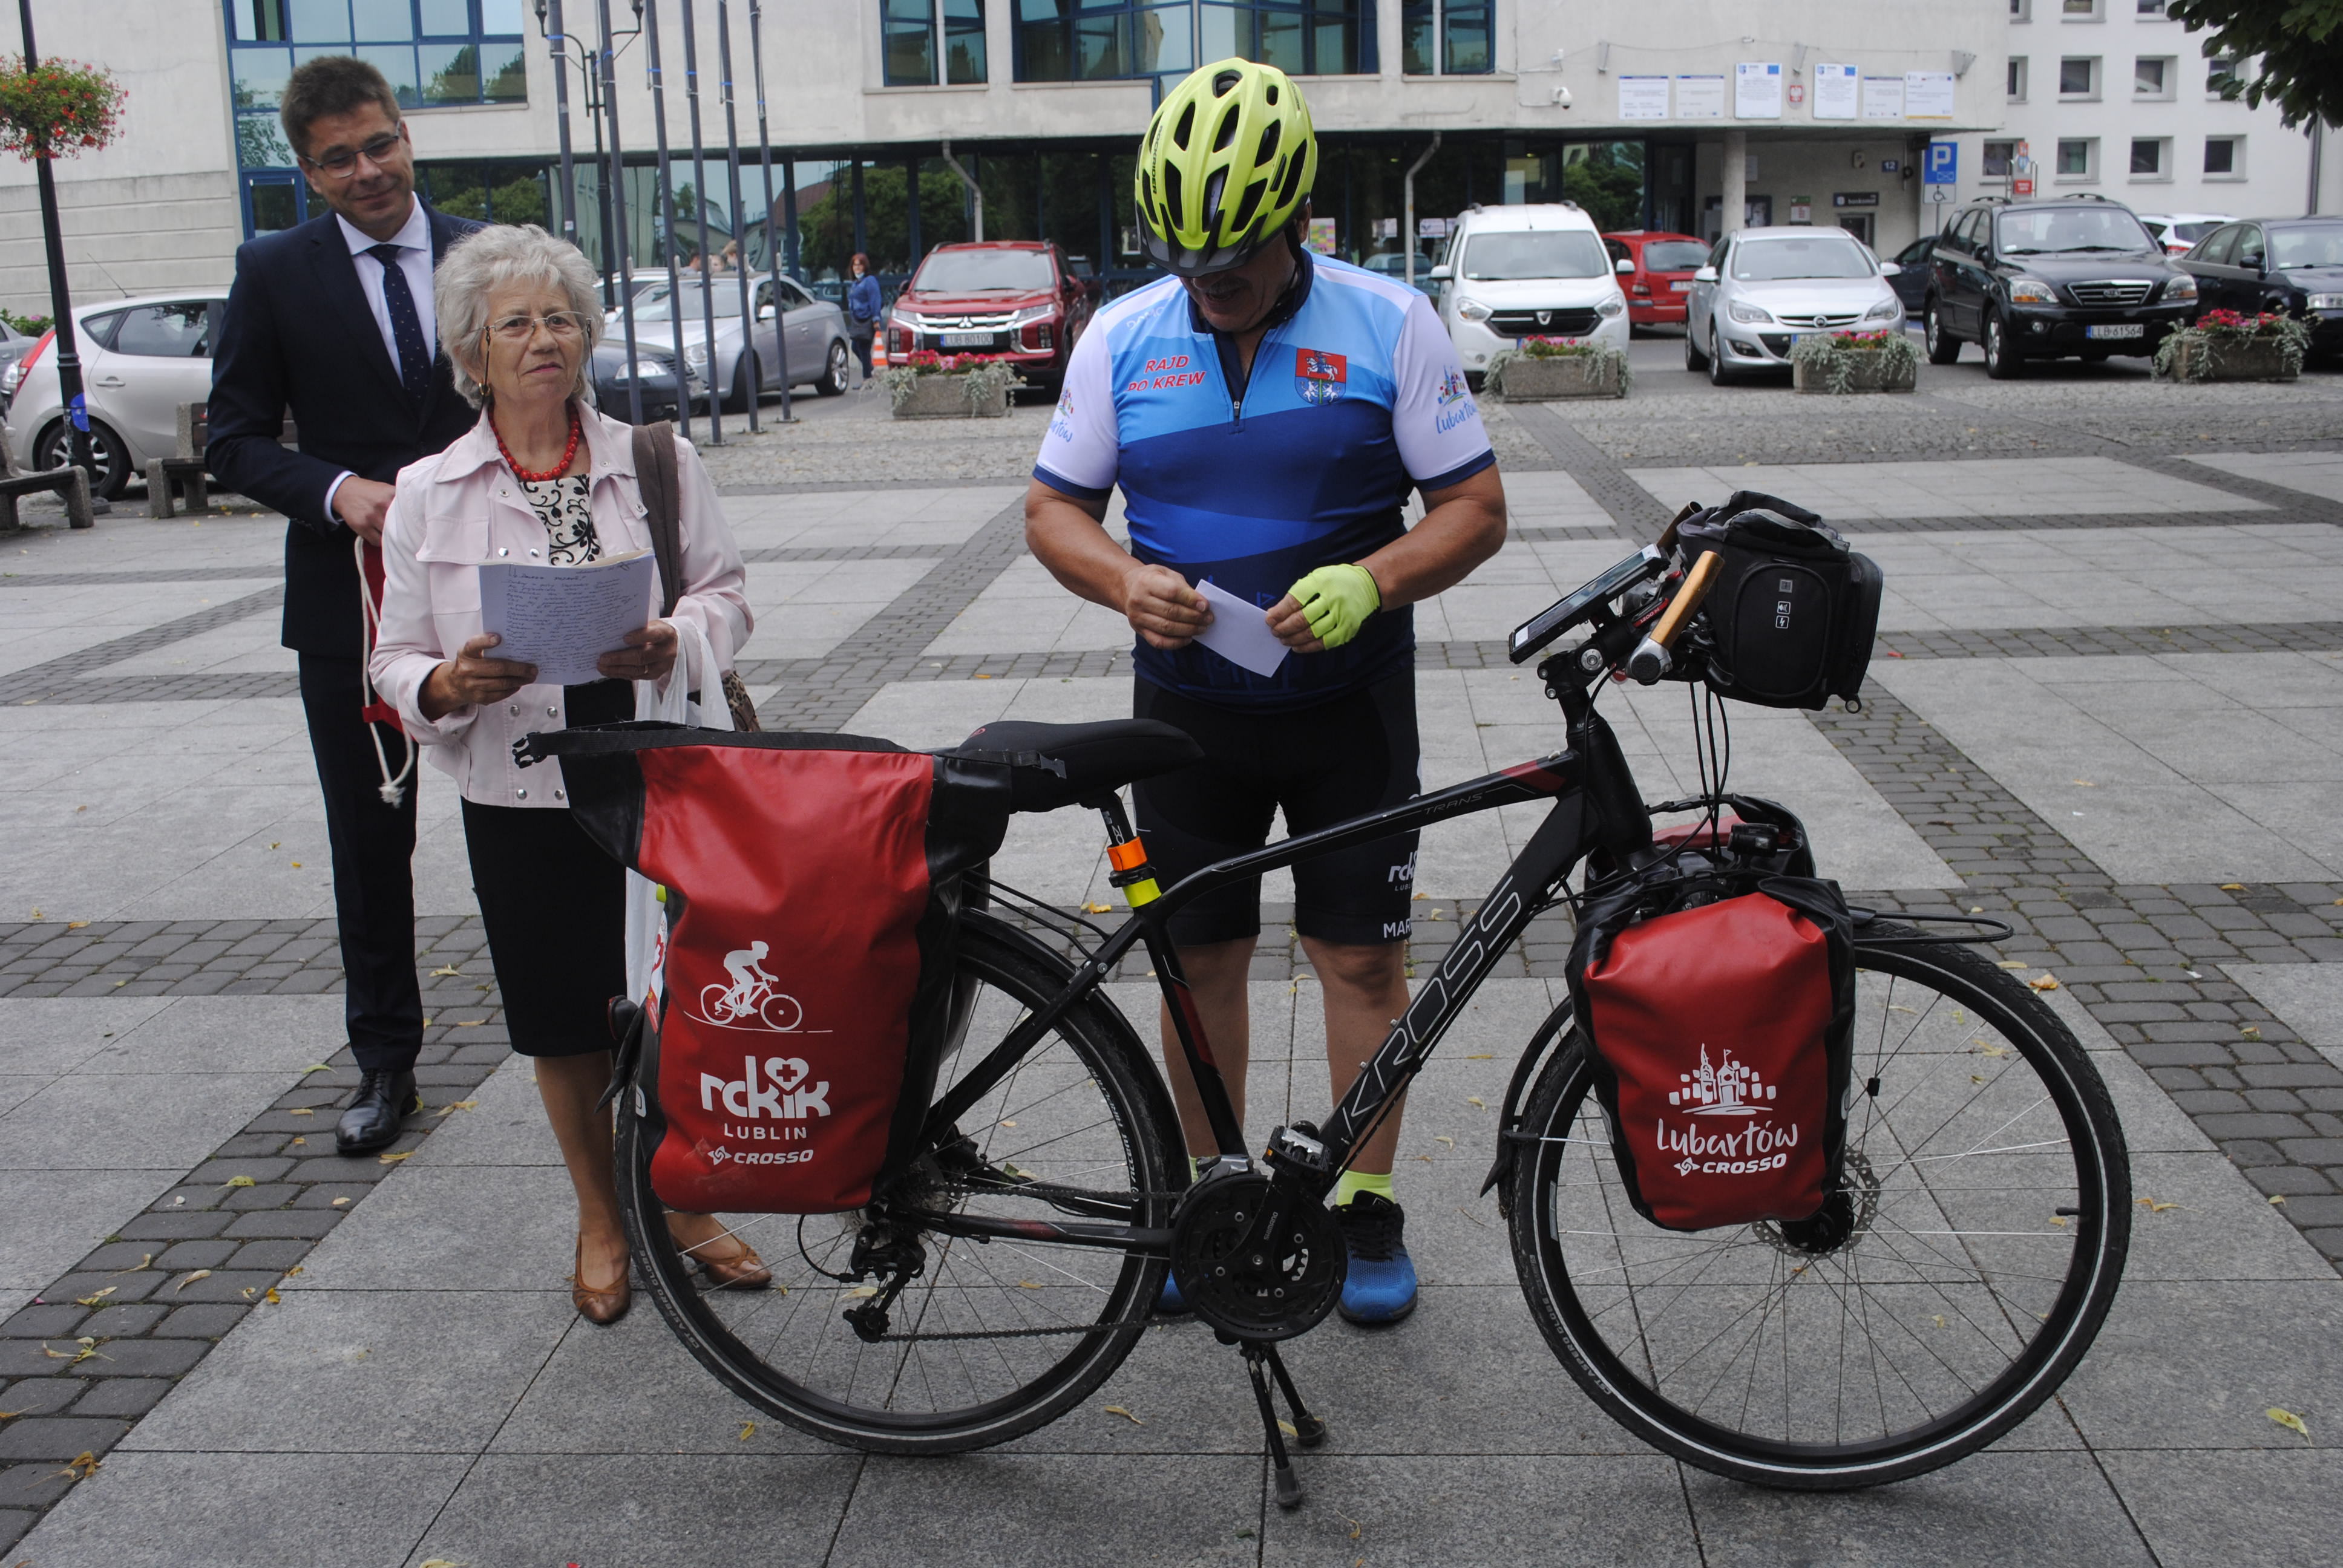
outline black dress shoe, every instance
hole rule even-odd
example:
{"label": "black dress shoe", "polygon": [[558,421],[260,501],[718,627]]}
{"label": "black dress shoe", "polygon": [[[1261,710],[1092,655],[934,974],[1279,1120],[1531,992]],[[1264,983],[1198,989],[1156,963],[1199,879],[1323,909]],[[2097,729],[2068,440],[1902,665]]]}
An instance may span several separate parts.
{"label": "black dress shoe", "polygon": [[413,1070],[377,1070],[365,1073],[353,1099],[340,1118],[335,1133],[337,1151],[345,1156],[367,1152],[390,1145],[399,1134],[403,1119],[423,1109]]}

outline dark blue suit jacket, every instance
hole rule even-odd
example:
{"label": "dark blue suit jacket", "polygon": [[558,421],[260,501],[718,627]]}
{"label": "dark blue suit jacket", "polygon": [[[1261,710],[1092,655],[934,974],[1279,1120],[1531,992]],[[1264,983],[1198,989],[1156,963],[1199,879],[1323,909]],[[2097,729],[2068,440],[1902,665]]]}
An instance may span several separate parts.
{"label": "dark blue suit jacket", "polygon": [[[281,511],[288,518],[283,645],[301,652],[357,658],[365,651],[351,531],[327,515],[326,494],[340,472],[389,484],[403,467],[444,448],[475,424],[477,415],[456,392],[445,353],[436,353],[429,390],[419,412],[408,399],[366,299],[354,259],[331,213],[242,246],[214,358],[206,466],[222,487]],[[484,226],[427,208],[436,266],[452,242]],[[297,427],[298,451],[284,448],[277,440],[288,411]]]}

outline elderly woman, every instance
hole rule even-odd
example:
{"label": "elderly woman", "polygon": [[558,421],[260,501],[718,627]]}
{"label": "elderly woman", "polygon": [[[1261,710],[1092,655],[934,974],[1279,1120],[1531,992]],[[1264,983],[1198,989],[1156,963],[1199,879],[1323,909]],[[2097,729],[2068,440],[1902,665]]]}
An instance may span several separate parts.
{"label": "elderly woman", "polygon": [[[696,453],[679,439],[681,592],[669,620],[650,619],[598,659],[599,680],[566,687],[539,683],[535,666],[497,657],[498,637],[483,633],[478,564],[496,559],[575,566],[652,545],[636,476],[631,428],[585,404],[586,372],[600,325],[595,272],[578,250],[533,226],[488,227],[453,245],[435,275],[437,328],[458,389],[482,414],[469,434],[400,472],[383,540],[387,588],[371,678],[438,767],[457,779],[471,869],[513,1049],[536,1060],[538,1085],[578,1196],[578,1227],[573,1301],[590,1321],[612,1322],[628,1308],[628,1253],[614,1178],[611,1118],[595,1107],[612,1070],[605,1004],[625,991],[624,870],[593,846],[572,820],[557,764],[519,770],[511,744],[527,732],[633,719],[639,684],[715,680],[749,629],[742,558]],[[715,1284],[760,1288],[770,1281],[756,1254],[709,1216],[672,1214],[669,1227]],[[709,671],[679,668],[679,622],[703,631],[717,663]]]}

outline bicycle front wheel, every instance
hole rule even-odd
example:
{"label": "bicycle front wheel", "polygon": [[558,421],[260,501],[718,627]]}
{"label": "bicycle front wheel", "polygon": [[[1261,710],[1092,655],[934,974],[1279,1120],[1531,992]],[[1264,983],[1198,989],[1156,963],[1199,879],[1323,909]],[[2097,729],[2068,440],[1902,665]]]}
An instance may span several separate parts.
{"label": "bicycle front wheel", "polygon": [[[1025,1239],[983,1242],[918,1231],[919,1271],[888,1307],[889,1329],[875,1342],[859,1334],[843,1315],[873,1297],[874,1286],[847,1278],[858,1239],[879,1209],[818,1216],[739,1213],[719,1216],[729,1233],[754,1246],[775,1278],[770,1290],[717,1289],[673,1241],[649,1175],[654,1143],[624,1096],[618,1124],[620,1200],[639,1274],[670,1326],[702,1365],[754,1405],[816,1437],[873,1452],[938,1454],[1000,1443],[1053,1420],[1100,1385],[1134,1346],[1162,1288],[1166,1260]],[[1166,1226],[1172,1204],[1171,1159],[1182,1146],[1169,1095],[1127,1022],[1095,997],[1071,1009],[961,1121],[960,1180],[931,1174],[910,1196],[921,1209],[1007,1219],[1099,1219],[1102,1208],[1127,1208],[1132,1225]],[[1065,967],[1007,934],[982,915],[967,915],[960,936],[954,1032],[939,1080],[941,1092],[1063,988]]]}
{"label": "bicycle front wheel", "polygon": [[1865,933],[1912,944],[1857,947],[1857,1005],[1840,1240],[1768,1221],[1687,1234],[1651,1225],[1627,1203],[1579,1034],[1544,1070],[1520,1128],[1534,1140],[1514,1165],[1511,1220],[1517,1271],[1541,1330],[1574,1380],[1613,1416],[1653,1445],[1701,1468],[1760,1485],[1803,1490],[1850,1489],[1903,1479],[1953,1462],[2010,1431],[2060,1385],[2092,1342],[2114,1297],[2128,1242],[2130,1185],[2126,1148],[2107,1091],[2087,1055],[2040,998],[1967,948],[1921,941],[1907,929],[1875,925]]}

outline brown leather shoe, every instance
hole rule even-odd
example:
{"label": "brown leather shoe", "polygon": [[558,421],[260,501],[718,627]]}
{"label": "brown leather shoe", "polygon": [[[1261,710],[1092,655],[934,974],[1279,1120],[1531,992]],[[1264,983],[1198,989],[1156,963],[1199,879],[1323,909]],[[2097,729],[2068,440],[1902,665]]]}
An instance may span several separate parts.
{"label": "brown leather shoe", "polygon": [[570,1277],[573,1282],[572,1300],[577,1311],[590,1322],[602,1325],[611,1324],[626,1314],[632,1303],[628,1271],[623,1267],[617,1280],[609,1286],[589,1286],[583,1278],[582,1238],[577,1254],[577,1271]]}
{"label": "brown leather shoe", "polygon": [[[702,1271],[716,1288],[753,1290],[769,1288],[773,1277],[754,1249],[737,1237],[718,1237],[696,1250],[687,1247],[679,1238],[676,1242],[687,1259]],[[735,1250],[720,1256],[709,1256],[709,1248],[729,1241]]]}

